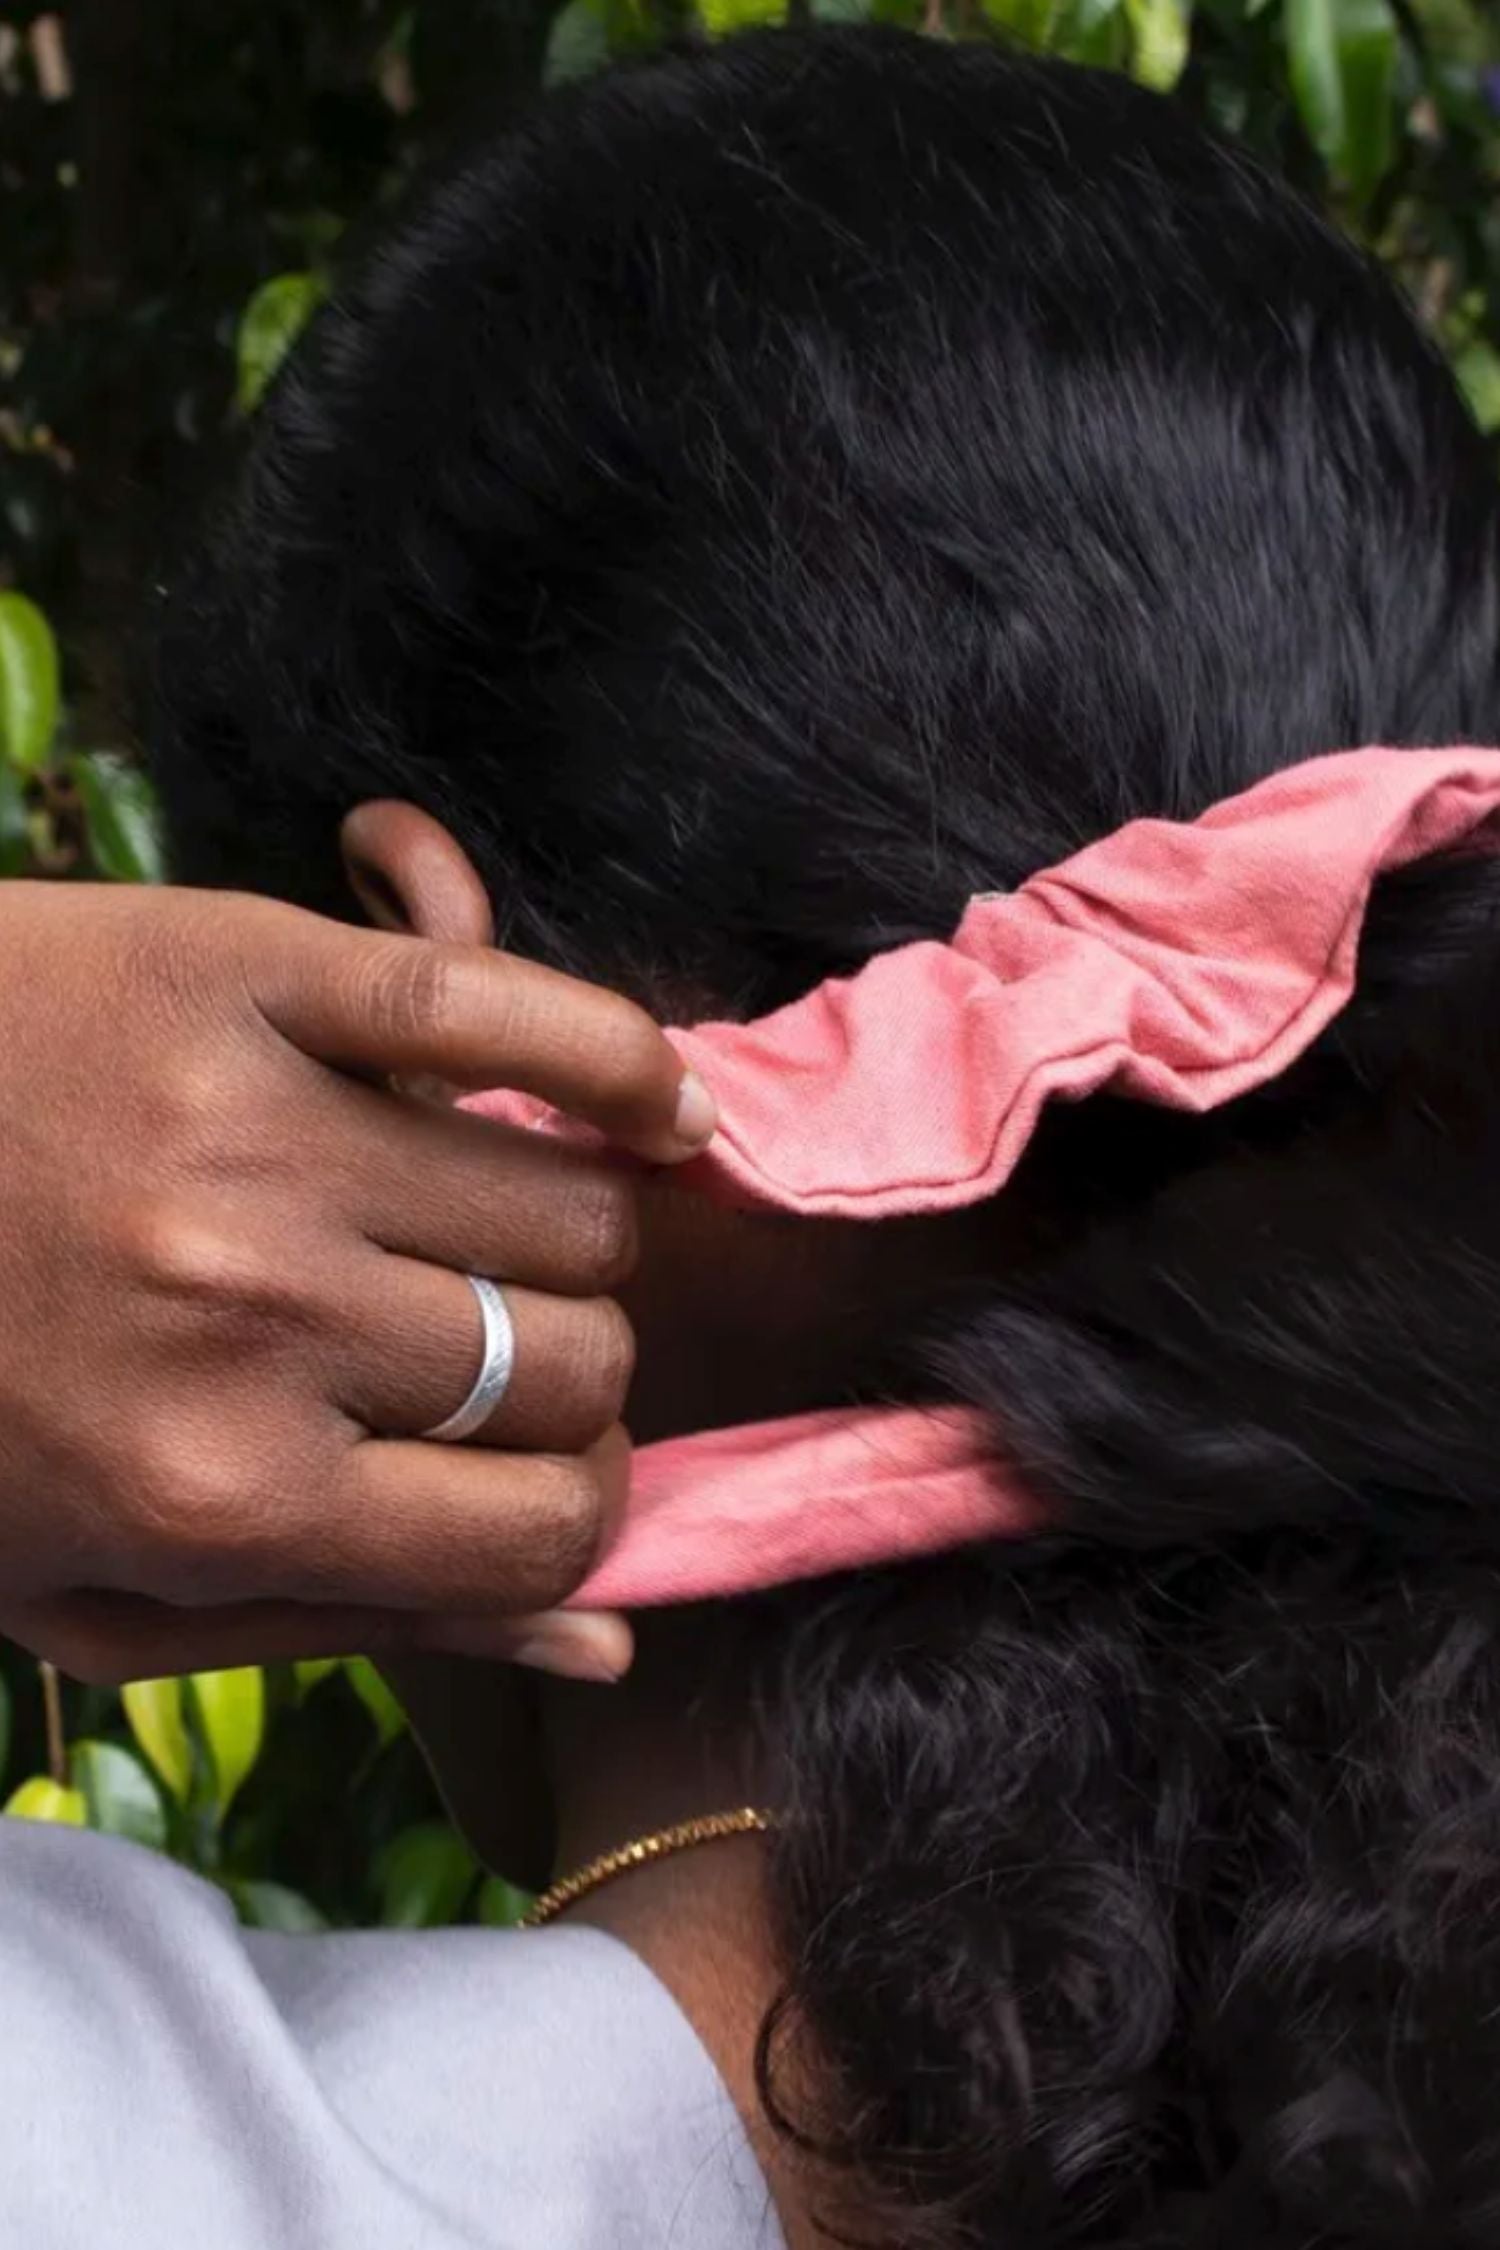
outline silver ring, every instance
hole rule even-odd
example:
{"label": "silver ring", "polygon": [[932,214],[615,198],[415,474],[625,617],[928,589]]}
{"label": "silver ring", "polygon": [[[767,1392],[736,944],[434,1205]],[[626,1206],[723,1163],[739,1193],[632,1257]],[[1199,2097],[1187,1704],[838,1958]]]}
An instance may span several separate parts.
{"label": "silver ring", "polygon": [[456,1442],[475,1434],[499,1407],[509,1387],[515,1360],[515,1335],[509,1311],[501,1288],[487,1277],[471,1274],[465,1276],[479,1305],[483,1330],[481,1364],[472,1388],[456,1411],[422,1434],[429,1441]]}

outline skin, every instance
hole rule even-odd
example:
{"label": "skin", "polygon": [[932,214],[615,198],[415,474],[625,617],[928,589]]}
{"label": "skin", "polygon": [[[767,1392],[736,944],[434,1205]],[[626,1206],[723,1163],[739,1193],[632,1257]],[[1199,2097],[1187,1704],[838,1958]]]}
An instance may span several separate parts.
{"label": "skin", "polygon": [[[764,1799],[745,1757],[742,1718],[730,1689],[713,1712],[687,1683],[707,1677],[716,1624],[711,1615],[681,1612],[638,1620],[639,1653],[627,1680],[612,1686],[523,1678],[492,1663],[438,1658],[402,1658],[384,1666],[404,1699],[451,1807],[489,1863],[534,1886],[547,1881],[551,1865],[573,1869],[627,1840],[706,1811]],[[751,1835],[717,1842],[623,1875],[569,1909],[567,1920],[604,1930],[637,1954],[672,1993],[712,2059],[741,2116],[777,2210],[788,2250],[826,2250],[827,2235],[818,2229],[819,2181],[766,2125],[756,2093],[754,2059],[759,2028],[783,1981],[764,1896],[764,1840]]]}
{"label": "skin", "polygon": [[[635,1619],[636,1663],[618,1685],[523,1680],[496,1664],[439,1657],[400,1657],[385,1666],[409,1711],[450,1808],[488,1864],[534,1887],[630,1839],[705,1812],[766,1799],[748,1751],[749,1729],[726,1655],[734,1634],[723,1613],[708,1607],[656,1613]],[[792,1412],[833,1401],[939,1284],[992,1270],[1007,1248],[998,1214],[965,1212],[952,1219],[867,1226],[743,1215],[677,1190],[664,1175],[640,1191],[638,1264],[621,1291],[640,1349],[625,1411],[637,1441]],[[608,1930],[643,1958],[680,2003],[728,2085],[759,2155],[791,2250],[827,2241],[815,2223],[819,2184],[764,2124],[754,2082],[757,2033],[782,1980],[763,1892],[764,1841],[749,1836],[717,1843],[632,1872],[581,1900],[569,1917]],[[372,915],[388,925],[483,944],[491,934],[488,904],[462,850],[435,821],[410,807],[366,806],[348,823],[352,871]]]}
{"label": "skin", "polygon": [[[649,1018],[624,1001],[464,939],[475,885],[460,913],[423,909],[430,942],[336,925],[264,899],[14,883],[0,887],[0,1146],[0,1631],[90,1681],[353,1649],[483,1649],[604,1678],[629,1661],[623,1622],[551,1617],[611,1536],[629,1471],[620,1415],[634,1354],[630,1324],[614,1295],[636,1256],[634,1188],[604,1162],[411,1098],[414,1086],[505,1084],[539,1094],[660,1164],[692,1154],[712,1128],[712,1110]],[[479,1316],[463,1274],[474,1269],[506,1281],[518,1340],[512,1393],[475,1444],[440,1446],[419,1435],[460,1403],[477,1363]],[[420,844],[410,880],[424,892]]]}
{"label": "skin", "polygon": [[[352,930],[259,898],[12,884],[0,887],[0,1130],[0,1630],[81,1678],[100,1681],[359,1648],[384,1656],[454,1808],[491,1862],[533,1882],[648,1828],[758,1796],[732,1694],[712,1715],[690,1688],[708,1675],[715,1623],[691,1613],[652,1622],[635,1682],[541,1697],[518,1686],[517,1662],[594,1684],[621,1678],[633,1657],[625,1620],[554,1613],[613,1535],[629,1478],[622,1408],[647,1437],[788,1411],[829,1399],[938,1264],[963,1265],[939,1232],[751,1223],[672,1195],[595,1157],[456,1113],[453,1089],[502,1084],[540,1096],[661,1167],[695,1154],[713,1131],[712,1104],[647,1017],[625,1000],[496,953],[486,895],[457,845],[413,807],[373,805],[346,823],[346,863],[377,930]],[[812,2191],[760,2124],[753,2080],[754,2037],[779,1981],[756,1840],[743,1838],[631,1875],[577,1910],[633,1947],[676,1995],[720,2069],[761,2152],[791,2250],[813,2243]],[[420,1437],[467,1392],[479,1335],[468,1271],[504,1280],[516,1330],[517,1372],[505,1403],[471,1445],[441,1446]],[[632,1388],[636,1328],[647,1346]]]}
{"label": "skin", "polygon": [[[814,2172],[766,2124],[755,2087],[755,2051],[760,2027],[783,1981],[764,1898],[764,1840],[753,1836],[723,1840],[633,1872],[597,1890],[571,1910],[569,1919],[604,1930],[634,1951],[672,1993],[712,2058],[738,2110],[769,2187],[789,2250],[826,2250],[827,2236],[815,2223],[820,2191]],[[716,1629],[712,1617],[681,1613],[652,1621],[628,1686],[618,1691],[547,1684],[543,1692],[549,1756],[560,1816],[559,1865],[579,1866],[625,1837],[658,1829],[707,1809],[765,1800],[745,1757],[743,1728],[731,1688],[719,1699],[684,1694],[684,1679],[710,1677],[706,1657]]]}

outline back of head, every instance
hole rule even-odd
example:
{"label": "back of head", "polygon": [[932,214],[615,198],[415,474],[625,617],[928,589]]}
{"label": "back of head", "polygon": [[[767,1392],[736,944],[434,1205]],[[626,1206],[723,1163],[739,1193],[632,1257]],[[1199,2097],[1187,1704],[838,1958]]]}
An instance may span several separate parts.
{"label": "back of head", "polygon": [[[1443,370],[1380,275],[1286,194],[1167,105],[1116,80],[888,34],[776,34],[614,75],[552,104],[432,185],[321,315],[265,410],[243,475],[163,617],[156,749],[180,870],[345,910],[336,824],[364,796],[414,798],[462,838],[494,895],[503,942],[689,1015],[759,1011],[904,939],[949,933],[972,892],[1005,888],[1134,815],[1189,816],[1276,768],[1342,745],[1500,738],[1496,496],[1488,463]],[[819,2105],[792,2120],[860,2180],[860,2237],[910,2245],[1475,2243],[1492,2237],[1500,2174],[1487,2090],[1500,2056],[1494,1902],[1500,1884],[1495,1305],[1500,1301],[1500,873],[1477,862],[1425,868],[1381,889],[1346,1016],[1285,1081],[1209,1122],[1093,1104],[1054,1117],[1009,1195],[1026,1218],[1021,1256],[995,1286],[934,1293],[873,1383],[979,1404],[1057,1511],[1055,1539],[787,1593],[760,1639],[766,1726],[789,1819],[775,1862],[791,2000],[767,2038],[766,2095],[777,2107],[785,2038],[816,2053]]]}

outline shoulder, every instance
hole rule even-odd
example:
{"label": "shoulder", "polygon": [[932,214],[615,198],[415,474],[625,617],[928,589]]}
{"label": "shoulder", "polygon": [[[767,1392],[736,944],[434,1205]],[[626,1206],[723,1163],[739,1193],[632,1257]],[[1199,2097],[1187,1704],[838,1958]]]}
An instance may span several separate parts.
{"label": "shoulder", "polygon": [[216,2250],[430,2247],[434,2250],[655,2250],[672,2243],[724,2250],[780,2250],[769,2199],[727,2092],[677,2004],[639,1960],[605,1933],[584,1929],[514,1935],[475,1930],[287,1938],[243,1933],[220,1893],[155,1856],[104,1838],[0,1822],[0,1958],[9,2035],[0,2047],[0,2165],[29,2250],[216,2244]]}

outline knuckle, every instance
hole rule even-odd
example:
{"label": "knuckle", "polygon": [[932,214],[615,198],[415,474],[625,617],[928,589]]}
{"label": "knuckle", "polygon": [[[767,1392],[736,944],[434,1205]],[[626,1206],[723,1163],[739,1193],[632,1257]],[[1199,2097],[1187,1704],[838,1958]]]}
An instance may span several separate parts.
{"label": "knuckle", "polygon": [[235,1295],[242,1258],[222,1228],[181,1204],[164,1202],[137,1210],[130,1225],[137,1270],[146,1283],[163,1294],[208,1300]]}
{"label": "knuckle", "polygon": [[606,1297],[587,1307],[587,1339],[584,1350],[585,1384],[601,1418],[601,1427],[607,1427],[620,1417],[634,1371],[636,1347],[634,1329],[624,1309],[615,1301]]}
{"label": "knuckle", "polygon": [[594,1175],[576,1190],[574,1220],[581,1248],[581,1277],[588,1286],[607,1290],[625,1280],[635,1266],[638,1250],[638,1231],[635,1195],[624,1178]]}
{"label": "knuckle", "polygon": [[403,1043],[430,1032],[434,1025],[444,1022],[453,1011],[458,983],[465,970],[460,950],[440,944],[396,941],[387,949],[376,952],[362,972],[367,981],[363,1011],[379,1034]]}
{"label": "knuckle", "polygon": [[585,1579],[601,1543],[604,1518],[604,1500],[601,1479],[586,1460],[556,1460],[536,1464],[540,1484],[538,1520],[531,1558],[538,1585],[532,1599],[558,1599]]}
{"label": "knuckle", "polygon": [[223,1121],[225,1102],[224,1076],[220,1060],[201,1046],[175,1053],[158,1074],[154,1091],[162,1132],[171,1143],[185,1143],[194,1148]]}
{"label": "knuckle", "polygon": [[267,1249],[232,1226],[224,1216],[203,1209],[184,1198],[165,1197],[137,1203],[123,1220],[126,1260],[136,1282],[155,1298],[187,1307],[197,1316],[233,1317],[238,1334],[253,1330],[271,1318],[290,1318],[302,1308],[294,1261],[273,1257]]}
{"label": "knuckle", "polygon": [[137,1432],[130,1446],[125,1476],[129,1497],[129,1536],[136,1551],[153,1563],[156,1583],[171,1581],[196,1585],[206,1571],[220,1565],[234,1566],[257,1547],[261,1512],[256,1501],[253,1473],[234,1449],[207,1442],[186,1428],[171,1423]]}

